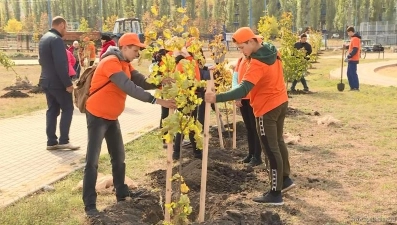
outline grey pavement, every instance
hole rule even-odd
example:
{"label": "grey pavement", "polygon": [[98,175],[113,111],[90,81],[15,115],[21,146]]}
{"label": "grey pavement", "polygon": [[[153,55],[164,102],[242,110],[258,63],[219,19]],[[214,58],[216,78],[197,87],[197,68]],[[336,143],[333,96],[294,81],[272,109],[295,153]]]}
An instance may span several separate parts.
{"label": "grey pavement", "polygon": [[[388,86],[397,86],[397,72],[395,77],[380,75],[382,74],[376,73],[376,69],[382,67],[391,65],[395,65],[397,69],[397,61],[396,59],[394,60],[386,60],[381,62],[367,63],[362,63],[358,64],[357,73],[359,78],[359,82],[365,84],[373,85]],[[330,76],[331,78],[340,79],[341,75],[341,69],[340,67],[336,69],[335,69],[330,72]],[[343,79],[347,79],[347,63],[344,63],[343,72]]]}
{"label": "grey pavement", "polygon": [[[76,108],[75,110],[70,132],[70,139],[72,144],[81,146],[81,149],[77,151],[46,151],[46,145],[45,122],[45,110],[39,111],[26,115],[0,120],[0,207],[8,205],[21,198],[40,189],[45,185],[55,182],[73,171],[83,166],[87,140],[87,134],[85,114],[81,114]],[[142,102],[128,97],[125,110],[119,119],[120,121],[124,142],[126,143],[154,128],[158,127],[160,118],[160,106]],[[105,140],[103,144],[102,153],[107,152]]]}

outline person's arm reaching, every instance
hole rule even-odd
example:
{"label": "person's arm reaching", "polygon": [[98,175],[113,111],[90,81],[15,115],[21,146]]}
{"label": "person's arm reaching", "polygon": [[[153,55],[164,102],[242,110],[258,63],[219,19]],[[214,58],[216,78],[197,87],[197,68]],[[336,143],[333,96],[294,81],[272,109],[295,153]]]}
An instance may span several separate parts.
{"label": "person's arm reaching", "polygon": [[69,69],[68,70],[69,65],[66,51],[65,50],[64,44],[61,38],[56,38],[52,40],[51,41],[51,53],[53,58],[54,64],[54,66],[56,70],[56,75],[58,76],[65,87],[66,88],[70,87],[73,85],[70,78],[68,73]]}
{"label": "person's arm reaching", "polygon": [[216,102],[225,102],[237,99],[239,99],[243,98],[248,95],[248,94],[252,89],[254,86],[255,85],[248,81],[242,81],[238,86],[231,90],[226,92],[222,93],[216,95]]}
{"label": "person's arm reaching", "polygon": [[137,85],[127,77],[127,76],[124,72],[120,71],[120,72],[115,73],[110,76],[110,80],[115,84],[128,95],[141,101],[146,102],[154,103],[156,100],[152,94],[146,91],[141,87]]}
{"label": "person's arm reaching", "polygon": [[149,83],[146,81],[146,77],[139,72],[140,71],[134,70],[132,71],[131,72],[131,80],[137,85],[141,87],[145,90],[149,90],[158,88],[160,86],[157,86],[153,84]]}

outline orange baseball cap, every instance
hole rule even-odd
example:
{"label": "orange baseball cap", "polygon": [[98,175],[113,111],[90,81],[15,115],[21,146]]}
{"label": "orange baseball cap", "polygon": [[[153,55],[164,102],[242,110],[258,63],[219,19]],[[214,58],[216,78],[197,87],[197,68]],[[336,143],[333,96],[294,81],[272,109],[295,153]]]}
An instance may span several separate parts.
{"label": "orange baseball cap", "polygon": [[255,35],[253,31],[248,27],[241,27],[234,33],[232,37],[236,42],[236,43],[240,44],[245,42],[251,39],[257,39],[262,40],[262,36],[258,35]]}
{"label": "orange baseball cap", "polygon": [[138,35],[134,33],[127,33],[123,35],[122,35],[118,42],[119,46],[125,46],[132,45],[137,46],[142,48],[146,48],[146,45],[140,42]]}
{"label": "orange baseball cap", "polygon": [[88,37],[86,37],[82,40],[86,42],[91,40],[90,39],[89,37]]}

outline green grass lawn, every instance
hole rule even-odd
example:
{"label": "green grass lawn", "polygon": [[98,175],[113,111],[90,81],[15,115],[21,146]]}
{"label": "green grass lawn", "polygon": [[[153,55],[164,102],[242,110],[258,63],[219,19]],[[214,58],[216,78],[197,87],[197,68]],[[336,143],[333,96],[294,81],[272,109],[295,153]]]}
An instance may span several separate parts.
{"label": "green grass lawn", "polygon": [[[368,218],[388,219],[397,216],[397,203],[395,198],[397,165],[397,103],[397,88],[360,85],[361,92],[338,92],[336,86],[339,80],[329,80],[329,71],[341,65],[338,59],[324,60],[320,58],[307,78],[311,90],[316,93],[308,95],[293,95],[288,105],[306,113],[320,112],[320,117],[302,115],[286,119],[285,132],[300,136],[302,140],[296,145],[289,146],[292,172],[299,187],[285,201],[288,209],[296,209],[299,213],[292,215],[285,208],[275,209],[289,224],[357,224],[357,220]],[[0,225],[26,224],[81,224],[85,222],[81,192],[72,190],[82,178],[82,171],[77,171],[55,184],[55,192],[40,193],[30,196],[3,210],[0,215]],[[126,152],[127,175],[137,182],[139,186],[148,186],[148,179],[145,174],[160,168],[165,168],[165,152],[156,132],[152,132],[126,145]],[[115,198],[112,194],[98,197],[98,205],[100,209],[115,203]],[[110,174],[110,158],[106,155],[101,157],[99,168],[100,173]],[[315,120],[324,116],[331,116],[340,122],[329,126],[318,124]],[[323,182],[320,184],[306,183],[309,178],[317,178]],[[266,207],[252,205],[264,211]],[[375,60],[364,60],[371,63]]]}

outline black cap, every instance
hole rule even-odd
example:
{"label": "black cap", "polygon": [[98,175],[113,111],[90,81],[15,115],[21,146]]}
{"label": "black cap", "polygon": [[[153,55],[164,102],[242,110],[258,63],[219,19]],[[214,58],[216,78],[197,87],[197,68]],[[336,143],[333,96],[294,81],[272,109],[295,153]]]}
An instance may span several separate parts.
{"label": "black cap", "polygon": [[110,36],[105,34],[104,33],[101,37],[101,40],[110,41],[112,40]]}

